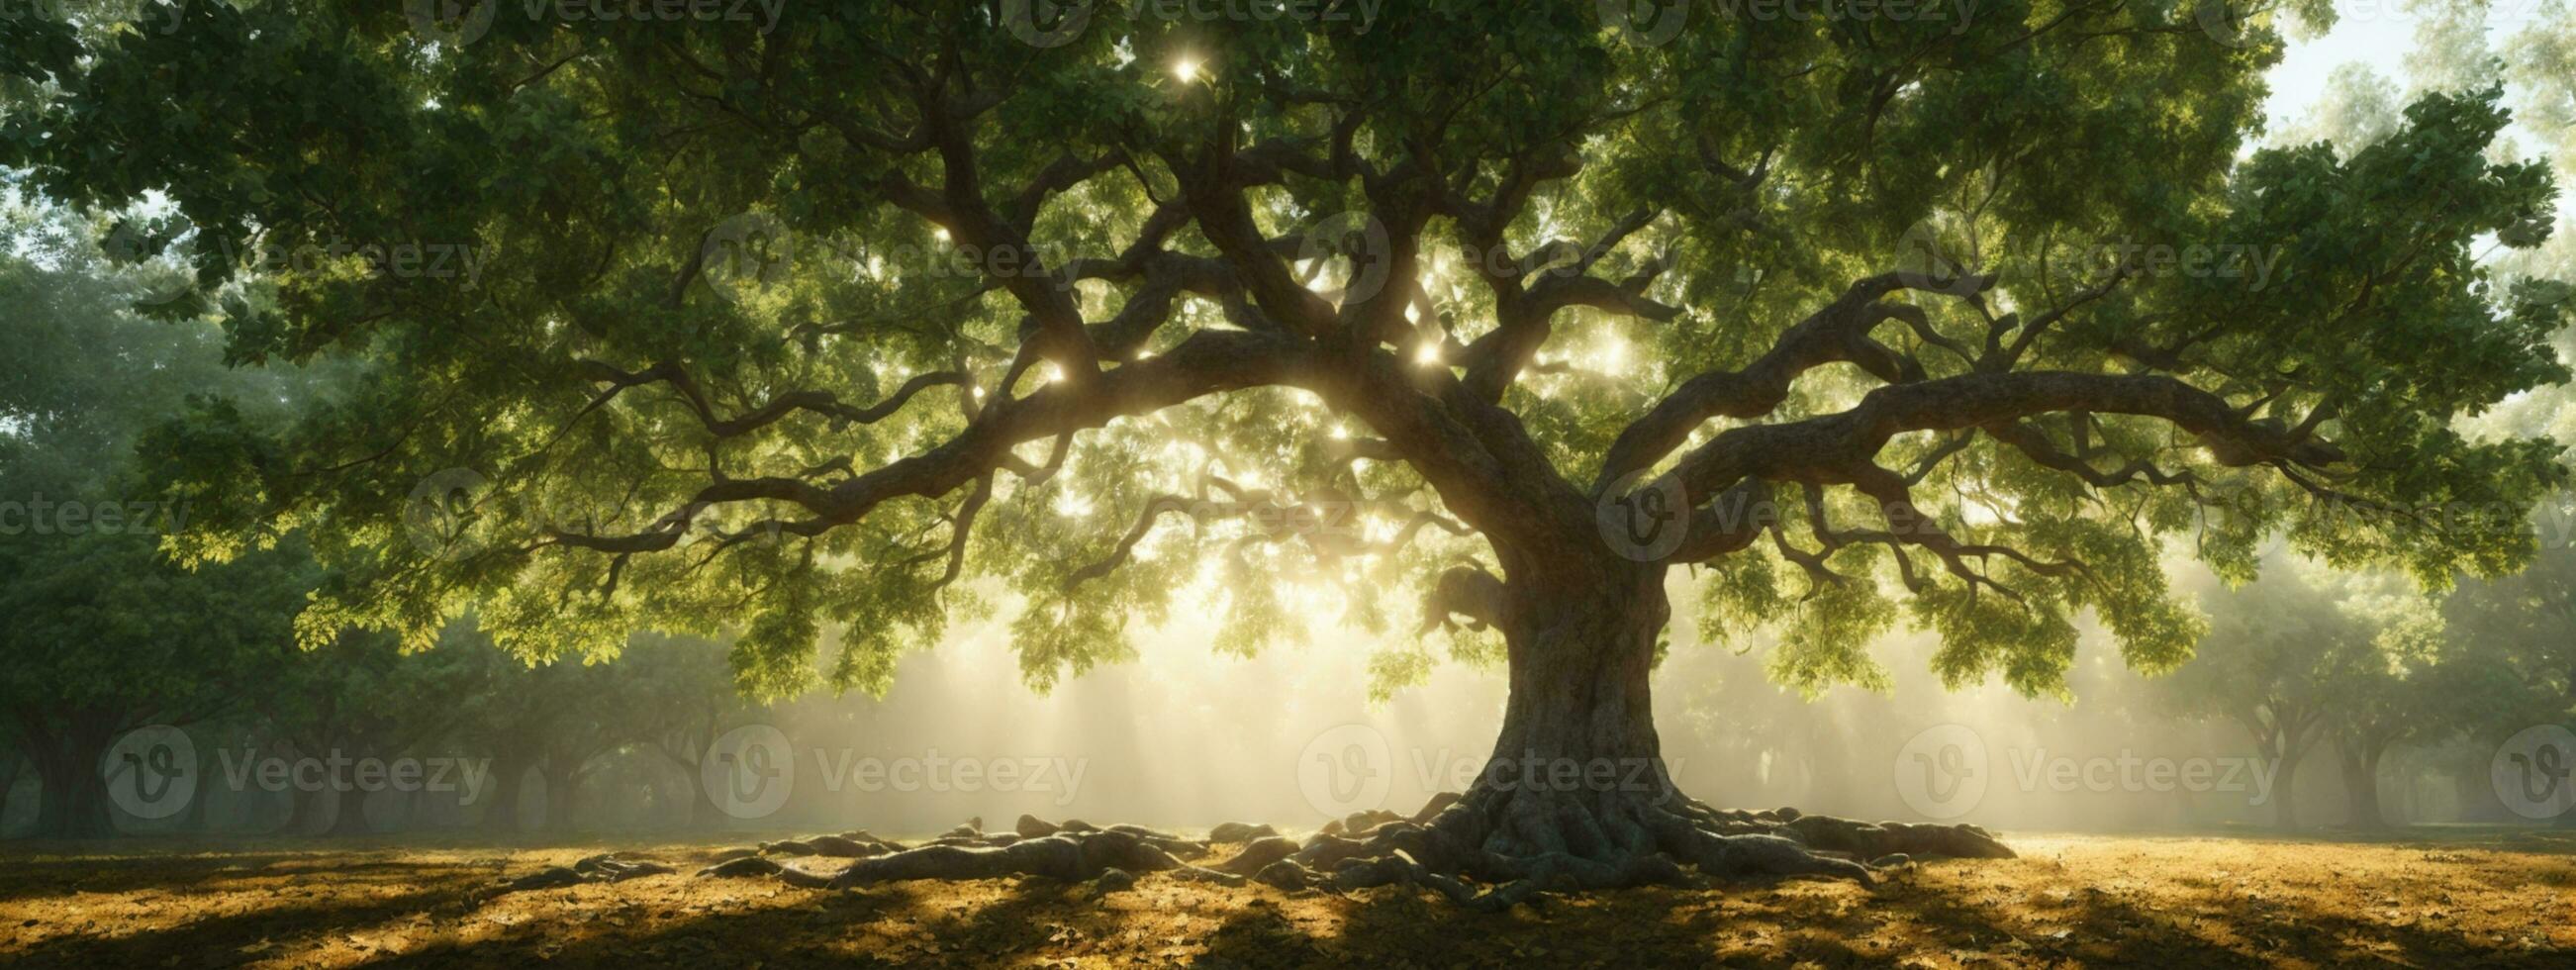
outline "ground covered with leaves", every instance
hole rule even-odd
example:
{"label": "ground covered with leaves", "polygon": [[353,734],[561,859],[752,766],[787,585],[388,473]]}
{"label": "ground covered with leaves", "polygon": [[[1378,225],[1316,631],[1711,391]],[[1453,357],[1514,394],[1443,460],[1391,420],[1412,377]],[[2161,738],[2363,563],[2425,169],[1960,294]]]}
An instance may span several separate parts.
{"label": "ground covered with leaves", "polygon": [[[695,876],[736,843],[632,841],[517,847],[430,839],[0,846],[0,964],[52,966],[517,966],[542,957],[575,964],[1032,966],[1275,966],[1908,965],[2576,965],[2576,833],[2448,832],[2375,842],[2246,838],[2004,835],[2021,859],[1935,862],[1903,868],[1873,889],[1848,883],[1747,880],[1698,889],[1650,888],[1556,897],[1496,915],[1465,911],[1420,888],[1389,886],[1348,894],[1212,885],[1147,874],[1128,888],[1034,878],[884,884],[861,891],[818,891],[767,881]],[[503,893],[506,883],[611,850],[676,870]],[[828,872],[844,860],[816,858],[802,864]]]}

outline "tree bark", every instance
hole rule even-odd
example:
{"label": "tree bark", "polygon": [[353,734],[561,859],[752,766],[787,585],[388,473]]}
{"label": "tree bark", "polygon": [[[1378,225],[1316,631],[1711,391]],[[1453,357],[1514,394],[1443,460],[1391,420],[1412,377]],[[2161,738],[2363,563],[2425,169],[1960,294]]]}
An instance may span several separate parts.
{"label": "tree bark", "polygon": [[114,833],[105,785],[96,763],[104,752],[103,746],[94,750],[72,753],[54,752],[41,755],[35,760],[41,788],[36,832],[42,837],[76,839],[111,837]]}
{"label": "tree bark", "polygon": [[687,787],[693,794],[688,823],[691,828],[705,830],[726,828],[731,816],[712,796],[697,763],[688,761]]}
{"label": "tree bark", "polygon": [[[23,756],[13,748],[0,756],[0,828],[5,828],[9,808],[12,803],[12,793],[22,772]],[[5,831],[0,831],[0,835],[5,835]]]}
{"label": "tree bark", "polygon": [[2275,784],[2272,790],[2275,828],[2285,832],[2298,830],[2295,791],[2297,768],[2305,753],[2304,746],[2294,743],[2281,745],[2281,751],[2276,760],[2277,768]]}
{"label": "tree bark", "polygon": [[566,832],[572,828],[574,793],[581,775],[579,763],[570,760],[550,757],[539,771],[544,785],[545,797],[542,830],[552,833]]}
{"label": "tree bark", "polygon": [[115,832],[102,763],[114,733],[112,724],[96,715],[74,715],[53,726],[27,725],[29,747],[41,785],[36,832],[39,837],[77,839],[111,837]]}
{"label": "tree bark", "polygon": [[344,777],[317,790],[298,793],[295,801],[296,823],[298,830],[312,835],[349,836],[369,834],[373,831],[364,818],[363,803],[366,794]]}
{"label": "tree bark", "polygon": [[1639,584],[1609,595],[1583,599],[1539,601],[1505,627],[1509,673],[1509,695],[1493,758],[1504,761],[1537,759],[1648,759],[1660,766],[1660,742],[1652,719],[1650,678],[1656,641],[1670,612],[1660,587]]}
{"label": "tree bark", "polygon": [[1612,860],[1656,852],[1656,826],[1687,810],[1686,800],[1669,777],[1652,717],[1650,680],[1658,638],[1669,615],[1659,568],[1622,562],[1599,570],[1604,579],[1590,584],[1543,584],[1546,593],[1506,597],[1501,625],[1507,648],[1509,691],[1502,724],[1491,756],[1462,802],[1477,820],[1475,836],[1486,852],[1518,857],[1560,854]]}
{"label": "tree bark", "polygon": [[2341,737],[2337,743],[2339,763],[2348,801],[2348,826],[2356,830],[2377,831],[2388,828],[2377,781],[2379,752],[2366,742]]}
{"label": "tree bark", "polygon": [[528,766],[518,758],[495,758],[490,787],[482,796],[482,812],[476,825],[487,832],[500,833],[514,833],[522,830],[517,817],[523,777]]}

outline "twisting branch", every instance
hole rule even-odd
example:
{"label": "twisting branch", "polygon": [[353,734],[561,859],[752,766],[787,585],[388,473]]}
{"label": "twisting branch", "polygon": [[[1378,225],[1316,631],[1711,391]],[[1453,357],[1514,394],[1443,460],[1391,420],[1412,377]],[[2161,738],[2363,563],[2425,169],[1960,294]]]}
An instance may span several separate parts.
{"label": "twisting branch", "polygon": [[[1871,328],[1888,319],[1922,320],[1921,311],[1908,306],[1878,302],[1884,295],[1926,285],[1892,272],[1855,282],[1841,297],[1785,332],[1769,351],[1751,364],[1736,371],[1702,374],[1688,381],[1621,431],[1604,457],[1592,490],[1597,492],[1604,484],[1663,459],[1703,422],[1716,417],[1752,418],[1768,414],[1785,400],[1795,379],[1810,370],[1840,361],[1858,364],[1884,380],[1901,381],[1915,375],[1889,351],[1867,337]],[[1968,289],[1980,292],[1993,284],[1991,277],[1968,280]]]}
{"label": "twisting branch", "polygon": [[720,439],[744,436],[800,410],[827,416],[836,427],[852,424],[872,424],[898,412],[917,394],[932,387],[965,384],[965,375],[954,371],[924,373],[910,378],[894,395],[876,404],[862,408],[845,405],[833,392],[817,390],[794,391],[778,395],[764,406],[734,417],[720,416],[694,378],[675,362],[664,361],[638,372],[628,372],[600,361],[586,360],[578,364],[592,381],[610,385],[584,412],[598,408],[624,389],[655,383],[669,384],[712,435]]}

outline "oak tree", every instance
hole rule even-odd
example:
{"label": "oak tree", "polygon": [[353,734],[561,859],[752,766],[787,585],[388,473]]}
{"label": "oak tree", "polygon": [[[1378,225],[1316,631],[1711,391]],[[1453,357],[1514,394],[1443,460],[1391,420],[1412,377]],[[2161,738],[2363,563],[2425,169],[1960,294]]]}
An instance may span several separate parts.
{"label": "oak tree", "polygon": [[[2344,566],[2399,565],[2430,583],[2511,569],[2532,550],[2525,506],[2564,476],[2553,442],[2462,437],[2451,419],[2567,375],[2546,342],[2568,319],[2562,282],[2491,279],[2480,245],[2536,246],[2553,225],[2549,168],[2488,155],[2506,117],[2494,92],[2426,95],[2386,137],[2347,157],[2322,144],[2249,151],[2279,40],[2268,23],[2186,5],[2007,0],[1868,18],[1769,16],[1734,8],[1428,0],[1335,17],[1174,18],[1163,4],[900,1],[780,6],[777,20],[569,18],[555,5],[204,1],[153,5],[151,29],[99,15],[8,23],[0,39],[17,98],[0,149],[54,198],[124,214],[140,255],[194,268],[163,312],[220,316],[238,363],[362,357],[374,379],[282,436],[201,424],[174,479],[201,509],[184,552],[218,560],[301,526],[339,579],[304,613],[307,629],[392,628],[421,644],[469,609],[501,644],[533,656],[614,651],[635,628],[732,635],[741,684],[774,695],[812,682],[872,688],[959,611],[1002,609],[1032,685],[1128,656],[1123,637],[1204,596],[1226,617],[1217,648],[1250,651],[1322,624],[1427,638],[1381,664],[1399,680],[1447,650],[1504,666],[1510,690],[1489,772],[1454,806],[1375,831],[1348,880],[1515,880],[1491,897],[1673,877],[1674,866],[1869,876],[1866,867],[1806,849],[1980,851],[1975,833],[1724,812],[1678,794],[1662,770],[1648,692],[1674,590],[1704,597],[1719,629],[1784,628],[1773,669],[1800,686],[1884,678],[1866,645],[1900,622],[1939,632],[1939,676],[2055,691],[2090,612],[2137,667],[2160,670],[2188,656],[2203,624],[2168,591],[2160,556],[2178,550],[2244,579],[2269,534]],[[1642,765],[1643,781],[1553,783],[1555,766]]]}

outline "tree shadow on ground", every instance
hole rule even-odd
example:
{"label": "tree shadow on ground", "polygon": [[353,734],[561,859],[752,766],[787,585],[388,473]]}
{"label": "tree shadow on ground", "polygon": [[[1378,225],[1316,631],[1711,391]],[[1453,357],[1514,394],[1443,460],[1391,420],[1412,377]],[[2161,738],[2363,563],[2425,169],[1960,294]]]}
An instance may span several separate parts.
{"label": "tree shadow on ground", "polygon": [[203,917],[172,927],[108,935],[77,932],[48,938],[7,959],[13,965],[37,967],[230,967],[249,961],[268,940],[369,928],[393,920],[413,916],[451,899],[451,892],[428,891],[355,902],[310,903],[253,909]]}
{"label": "tree shadow on ground", "polygon": [[[1206,887],[1152,875],[1122,893],[1039,878],[887,884],[856,892],[807,891],[769,881],[657,876],[621,883],[493,895],[494,883],[578,850],[498,858],[333,857],[309,852],[123,859],[38,859],[0,868],[0,907],[57,919],[49,934],[0,945],[0,961],[47,966],[206,966],[257,959],[384,966],[524,965],[540,958],[570,965],[969,966],[1101,963],[1254,968],[1371,965],[1558,967],[1657,965],[1856,966],[1907,962],[1955,963],[2256,966],[2293,958],[2325,964],[2576,966],[2576,946],[2541,913],[2498,915],[2497,904],[2576,887],[2576,868],[2564,855],[2502,855],[2446,844],[2379,853],[2374,869],[2346,871],[2302,846],[2282,847],[2287,863],[2240,856],[2233,874],[2203,855],[2141,841],[2127,855],[1937,863],[1896,875],[1875,891],[1833,882],[1724,881],[1703,889],[1655,888],[1549,898],[1507,913],[1469,912],[1427,892],[1391,886],[1347,896]],[[665,846],[647,852],[686,871],[713,853]],[[149,910],[151,919],[117,924],[114,913]]]}

